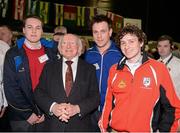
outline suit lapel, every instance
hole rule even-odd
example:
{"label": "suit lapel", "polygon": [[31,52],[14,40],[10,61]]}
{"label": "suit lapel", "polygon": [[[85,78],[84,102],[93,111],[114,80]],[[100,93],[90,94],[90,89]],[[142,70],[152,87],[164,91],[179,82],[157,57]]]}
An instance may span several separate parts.
{"label": "suit lapel", "polygon": [[63,91],[63,95],[66,96],[66,94],[63,82],[63,75],[62,62],[62,57],[59,62],[56,70],[55,69],[56,73],[55,71],[56,76],[54,76],[58,78],[56,79],[58,84],[58,86],[57,86],[59,91],[58,96],[61,90],[62,93]]}

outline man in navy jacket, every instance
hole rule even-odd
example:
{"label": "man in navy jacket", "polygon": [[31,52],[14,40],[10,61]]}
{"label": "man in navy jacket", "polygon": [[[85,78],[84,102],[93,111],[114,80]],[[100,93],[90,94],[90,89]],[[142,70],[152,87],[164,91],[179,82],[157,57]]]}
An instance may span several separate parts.
{"label": "man in navy jacket", "polygon": [[36,131],[40,126],[44,120],[44,116],[40,110],[37,106],[34,101],[34,95],[33,93],[36,86],[39,81],[39,77],[44,66],[48,62],[56,58],[56,53],[52,52],[53,43],[41,38],[43,32],[42,28],[43,24],[40,18],[37,16],[30,15],[24,20],[23,31],[25,37],[18,40],[16,46],[8,50],[5,58],[4,67],[4,89],[5,93],[9,106],[9,115],[10,123],[12,130],[17,132],[20,131]]}

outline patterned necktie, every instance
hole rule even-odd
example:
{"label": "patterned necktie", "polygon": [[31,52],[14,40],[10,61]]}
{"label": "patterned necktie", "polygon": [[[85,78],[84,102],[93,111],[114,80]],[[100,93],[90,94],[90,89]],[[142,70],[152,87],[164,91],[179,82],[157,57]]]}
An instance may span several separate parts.
{"label": "patterned necktie", "polygon": [[71,61],[66,61],[66,63],[68,66],[65,77],[65,86],[66,94],[68,97],[71,90],[73,82],[73,75],[71,65],[73,62]]}

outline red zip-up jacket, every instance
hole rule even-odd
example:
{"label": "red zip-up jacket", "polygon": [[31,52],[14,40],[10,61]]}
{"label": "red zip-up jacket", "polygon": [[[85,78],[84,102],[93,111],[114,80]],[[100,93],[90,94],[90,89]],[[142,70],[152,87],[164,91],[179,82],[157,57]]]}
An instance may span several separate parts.
{"label": "red zip-up jacket", "polygon": [[108,85],[105,103],[102,115],[99,121],[99,125],[101,132],[105,132],[109,126],[113,129],[117,131],[138,132],[145,132],[158,131],[156,130],[163,131],[177,131],[178,124],[178,120],[180,117],[180,102],[176,94],[169,74],[167,69],[165,65],[152,59],[148,59],[148,56],[143,56],[142,64],[135,72],[134,77],[131,73],[128,67],[125,63],[126,59],[122,59],[119,64],[113,65],[110,70],[108,81]]}

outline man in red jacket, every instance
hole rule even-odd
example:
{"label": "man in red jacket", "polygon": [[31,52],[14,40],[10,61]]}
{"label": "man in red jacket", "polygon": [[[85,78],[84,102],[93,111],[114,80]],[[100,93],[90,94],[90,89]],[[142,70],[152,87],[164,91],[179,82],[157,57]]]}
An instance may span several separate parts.
{"label": "man in red jacket", "polygon": [[108,81],[108,85],[105,103],[101,118],[99,122],[99,126],[102,132],[106,132],[110,126],[111,131],[124,132],[153,132],[157,131],[164,132],[177,131],[178,125],[178,121],[180,117],[180,102],[175,93],[174,87],[168,71],[165,65],[152,59],[148,58],[146,54],[142,51],[146,37],[142,30],[135,26],[127,26],[122,29],[118,34],[118,39],[120,47],[125,57],[117,64],[112,66],[110,70]]}

